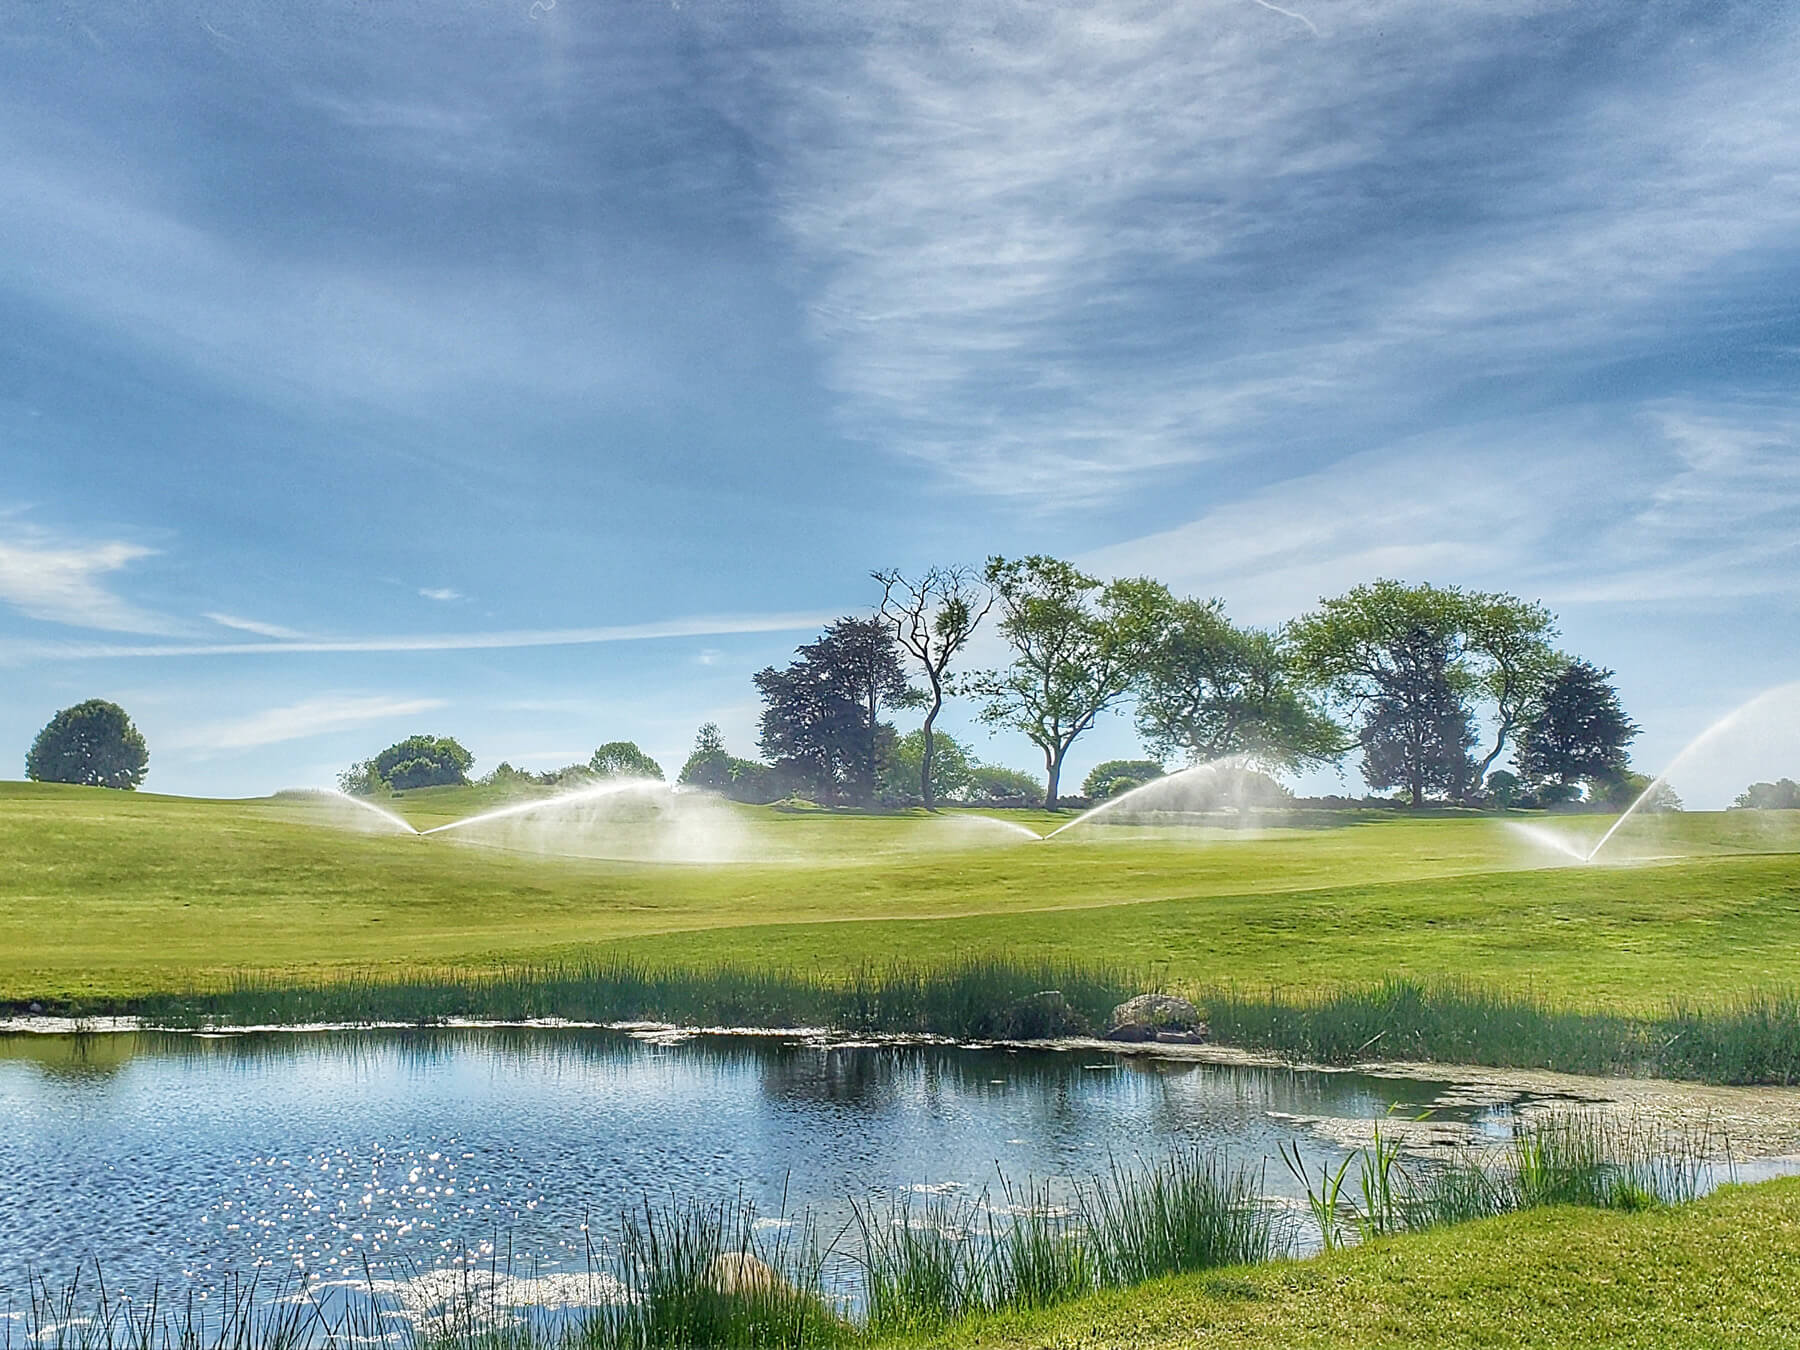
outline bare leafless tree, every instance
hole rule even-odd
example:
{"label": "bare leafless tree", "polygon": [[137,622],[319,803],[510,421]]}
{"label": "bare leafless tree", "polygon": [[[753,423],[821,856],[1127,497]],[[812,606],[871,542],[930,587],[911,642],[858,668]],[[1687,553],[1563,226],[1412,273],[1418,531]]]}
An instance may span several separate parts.
{"label": "bare leafless tree", "polygon": [[962,566],[933,567],[916,581],[907,579],[897,568],[870,573],[884,589],[878,612],[891,628],[898,644],[921,668],[929,690],[923,730],[921,798],[927,808],[933,808],[933,727],[946,697],[948,670],[955,656],[963,649],[994,602],[993,592],[974,569]]}

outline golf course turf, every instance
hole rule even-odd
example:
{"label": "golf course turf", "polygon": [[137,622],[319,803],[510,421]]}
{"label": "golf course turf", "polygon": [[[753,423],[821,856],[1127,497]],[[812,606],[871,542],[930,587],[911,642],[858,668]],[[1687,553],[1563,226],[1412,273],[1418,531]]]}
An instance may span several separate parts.
{"label": "golf course turf", "polygon": [[[1096,826],[1047,842],[969,842],[916,815],[854,816],[734,806],[749,828],[803,861],[668,865],[567,858],[480,847],[456,838],[355,832],[285,798],[215,802],[52,786],[0,784],[0,1000],[104,1005],[146,994],[220,987],[249,972],[268,981],[488,969],[554,960],[629,959],[660,966],[744,966],[831,975],[882,962],[925,968],[994,955],[1139,972],[1163,985],[1315,992],[1392,978],[1459,981],[1581,1009],[1657,1014],[1676,1004],[1723,1006],[1749,992],[1792,988],[1800,920],[1800,813],[1690,813],[1660,826],[1659,860],[1596,866],[1558,865],[1494,817],[1349,816],[1336,827],[1182,836]],[[482,806],[472,789],[412,794],[389,805],[429,826]],[[1012,818],[1044,830],[1067,819],[1017,813]],[[1593,835],[1603,819],[1553,823]]]}

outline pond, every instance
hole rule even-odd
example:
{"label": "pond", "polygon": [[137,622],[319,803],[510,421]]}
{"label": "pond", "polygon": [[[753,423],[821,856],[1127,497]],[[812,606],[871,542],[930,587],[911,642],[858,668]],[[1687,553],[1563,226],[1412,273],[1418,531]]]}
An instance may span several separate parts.
{"label": "pond", "polygon": [[1312,1170],[1338,1162],[1371,1121],[1390,1121],[1421,1149],[1506,1137],[1518,1116],[1565,1100],[1551,1090],[1202,1061],[1098,1050],[824,1042],[795,1036],[631,1034],[601,1029],[512,1028],[444,1030],[0,1036],[0,1302],[18,1303],[29,1272],[56,1284],[96,1260],[113,1288],[215,1291],[231,1275],[340,1284],[466,1265],[548,1275],[586,1270],[622,1210],[651,1200],[744,1196],[769,1222],[810,1210],[827,1236],[848,1221],[850,1199],[1001,1191],[1001,1177],[1063,1184],[1107,1167],[1189,1146],[1262,1168],[1262,1189],[1300,1225],[1302,1190],[1276,1157],[1282,1145],[1297,1145]]}

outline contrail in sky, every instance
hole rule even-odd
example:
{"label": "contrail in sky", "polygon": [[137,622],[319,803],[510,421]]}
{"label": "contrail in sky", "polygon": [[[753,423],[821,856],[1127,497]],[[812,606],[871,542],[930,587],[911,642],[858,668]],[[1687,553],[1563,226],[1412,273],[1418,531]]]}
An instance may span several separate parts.
{"label": "contrail in sky", "polygon": [[1267,0],[1252,0],[1257,4],[1266,9],[1296,20],[1306,26],[1309,31],[1316,37],[1321,36],[1316,26],[1302,14],[1286,9]]}
{"label": "contrail in sky", "polygon": [[478,650],[581,645],[674,638],[784,632],[823,627],[835,615],[812,613],[777,614],[691,618],[602,627],[317,639],[211,643],[145,643],[135,644],[32,642],[0,644],[0,662],[16,663],[28,660],[265,655],[336,653],[391,653]]}

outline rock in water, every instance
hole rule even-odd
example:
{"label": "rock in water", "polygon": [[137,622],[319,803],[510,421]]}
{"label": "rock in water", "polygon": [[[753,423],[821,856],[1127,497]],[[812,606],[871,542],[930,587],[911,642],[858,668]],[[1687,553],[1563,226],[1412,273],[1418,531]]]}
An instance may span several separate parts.
{"label": "rock in water", "polygon": [[1126,1042],[1164,1041],[1182,1043],[1194,1043],[1205,1039],[1209,1032],[1196,1007],[1185,999],[1161,994],[1142,994],[1114,1007],[1108,1021],[1105,1039]]}

